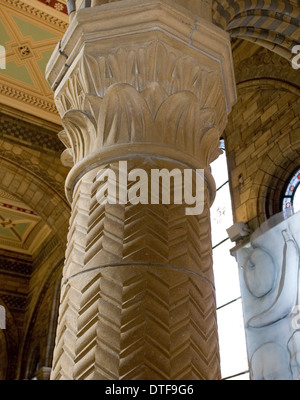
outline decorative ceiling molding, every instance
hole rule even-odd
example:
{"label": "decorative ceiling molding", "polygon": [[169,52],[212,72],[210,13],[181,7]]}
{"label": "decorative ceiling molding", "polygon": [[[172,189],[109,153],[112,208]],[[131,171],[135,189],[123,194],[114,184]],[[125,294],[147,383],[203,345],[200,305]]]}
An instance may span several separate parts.
{"label": "decorative ceiling molding", "polygon": [[[37,20],[52,24],[60,28],[64,31],[66,30],[68,26],[69,20],[68,16],[53,7],[46,4],[46,0],[42,1],[36,0],[37,1],[29,0],[2,0],[2,3],[12,8],[15,8],[19,10],[23,13],[25,13],[32,17],[36,18]],[[64,3],[62,0],[58,2]],[[34,2],[34,6],[32,5]]]}
{"label": "decorative ceiling molding", "polygon": [[20,261],[20,260],[7,257],[1,257],[0,255],[0,271],[1,273],[5,272],[5,273],[30,277],[32,272],[32,264],[24,261]]}
{"label": "decorative ceiling molding", "polygon": [[8,115],[4,114],[0,112],[0,137],[6,140],[11,141],[15,143],[20,143],[20,142],[30,148],[44,152],[47,152],[52,154],[54,153],[60,156],[60,154],[64,149],[64,147],[57,135],[58,131],[54,132],[47,128],[32,124],[26,121],[18,119]]}
{"label": "decorative ceiling molding", "polygon": [[37,0],[40,2],[47,5],[48,6],[54,8],[56,11],[64,13],[64,14],[68,14],[66,3],[66,0]]}
{"label": "decorative ceiling molding", "polygon": [[62,12],[39,1],[20,0],[2,0],[0,12],[0,43],[5,49],[5,68],[0,70],[0,103],[57,124],[62,123],[59,116],[54,103],[53,94],[45,78],[45,70],[48,60],[54,49],[68,27],[68,16]]}
{"label": "decorative ceiling molding", "polygon": [[0,199],[0,249],[25,254],[33,256],[46,240],[50,236],[51,230],[34,211],[28,208],[27,205],[19,201],[13,200],[10,195],[8,199],[4,194],[3,190]]}
{"label": "decorative ceiling molding", "polygon": [[0,292],[0,295],[1,299],[9,309],[11,311],[24,311],[27,303],[27,296],[25,295],[17,295],[9,293],[9,294],[4,292]]}
{"label": "decorative ceiling molding", "polygon": [[52,178],[48,171],[50,167],[32,164],[30,161],[16,155],[10,151],[0,151],[0,159],[2,159],[10,164],[16,165],[19,169],[23,169],[27,171],[37,178],[40,184],[44,184],[46,188],[50,188],[54,191],[60,196],[61,200],[66,203],[64,185],[63,181],[60,182]]}

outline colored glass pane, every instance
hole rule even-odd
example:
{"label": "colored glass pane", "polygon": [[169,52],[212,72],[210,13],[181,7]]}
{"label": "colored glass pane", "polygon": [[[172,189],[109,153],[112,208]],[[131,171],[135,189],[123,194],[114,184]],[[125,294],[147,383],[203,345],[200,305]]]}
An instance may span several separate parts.
{"label": "colored glass pane", "polygon": [[297,172],[293,174],[293,175],[288,184],[283,197],[282,206],[283,211],[290,211],[295,213],[299,211],[300,211],[300,170],[297,170]]}

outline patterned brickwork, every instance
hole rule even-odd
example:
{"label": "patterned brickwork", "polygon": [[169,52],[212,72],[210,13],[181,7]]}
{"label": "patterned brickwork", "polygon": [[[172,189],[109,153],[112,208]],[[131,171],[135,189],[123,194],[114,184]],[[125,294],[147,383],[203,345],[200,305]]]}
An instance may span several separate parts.
{"label": "patterned brickwork", "polygon": [[23,261],[16,260],[7,258],[8,257],[2,258],[1,256],[0,261],[0,270],[3,271],[7,271],[27,276],[30,276],[32,269],[31,263],[26,263]]}
{"label": "patterned brickwork", "polygon": [[225,133],[233,197],[233,205],[235,212],[235,219],[239,221],[250,222],[250,226],[255,229],[270,216],[281,211],[280,197],[286,181],[295,168],[299,163],[300,141],[300,125],[299,120],[300,106],[298,85],[299,77],[287,62],[275,54],[260,49],[250,58],[245,57],[236,64],[239,100],[230,116],[228,125]]}
{"label": "patterned brickwork", "polygon": [[21,120],[16,119],[10,116],[0,113],[0,137],[13,140],[17,142],[26,144],[33,148],[38,149],[44,151],[48,151],[59,154],[63,151],[63,146],[57,137],[56,132],[52,132],[49,130],[34,125]]}
{"label": "patterned brickwork", "polygon": [[20,310],[24,311],[26,306],[26,296],[18,296],[7,294],[0,294],[1,299],[5,302],[6,305],[11,311],[16,310]]}
{"label": "patterned brickwork", "polygon": [[215,23],[230,33],[233,38],[241,38],[258,43],[279,53],[287,58],[291,58],[291,48],[295,45],[300,43],[299,38],[300,36],[299,5],[291,1],[284,0],[274,1],[261,0],[257,1],[251,0],[244,1],[230,0],[215,0],[213,3],[213,18]]}

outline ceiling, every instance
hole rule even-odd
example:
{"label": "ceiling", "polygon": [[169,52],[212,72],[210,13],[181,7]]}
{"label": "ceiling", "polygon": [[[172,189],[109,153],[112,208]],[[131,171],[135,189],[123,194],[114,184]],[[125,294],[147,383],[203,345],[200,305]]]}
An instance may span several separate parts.
{"label": "ceiling", "polygon": [[21,202],[13,196],[6,193],[2,190],[0,190],[0,238],[1,250],[21,254],[28,256],[34,256],[38,250],[48,238],[51,232],[51,230],[33,210],[29,209],[27,205]]}
{"label": "ceiling", "polygon": [[1,0],[0,15],[0,44],[5,50],[5,63],[4,68],[0,69],[0,103],[54,123],[60,124],[60,119],[53,100],[53,93],[45,79],[45,67],[52,53],[68,26],[65,1],[43,0]]}
{"label": "ceiling", "polygon": [[[41,124],[45,127],[48,123],[52,126],[60,125],[61,121],[54,102],[53,93],[45,78],[45,67],[54,49],[68,27],[68,18],[66,6],[66,0],[1,0],[0,11],[0,45],[4,52],[5,57],[0,64],[0,109],[21,120],[26,114],[33,121],[46,121]],[[51,236],[51,230],[35,212],[17,198],[0,189],[0,252],[5,254],[32,259]],[[15,128],[3,120],[1,131],[1,135],[9,140],[15,139],[13,135],[16,135]],[[29,133],[22,127],[22,142],[28,146],[24,136]],[[39,131],[32,129],[32,135],[36,135]],[[44,140],[45,144],[51,138],[47,136]],[[37,141],[42,140],[37,137]]]}

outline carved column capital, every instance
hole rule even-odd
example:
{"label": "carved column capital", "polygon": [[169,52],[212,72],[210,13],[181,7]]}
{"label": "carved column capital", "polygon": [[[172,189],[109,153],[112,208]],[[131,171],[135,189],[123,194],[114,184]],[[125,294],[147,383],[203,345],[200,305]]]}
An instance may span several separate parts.
{"label": "carved column capital", "polygon": [[48,66],[48,79],[55,92],[55,99],[65,130],[59,135],[67,148],[63,156],[64,163],[70,165],[75,164],[67,182],[67,194],[70,200],[73,188],[85,169],[91,165],[96,166],[98,160],[109,162],[124,157],[150,154],[179,161],[192,168],[204,168],[209,173],[209,164],[219,156],[219,139],[227,122],[227,115],[235,100],[235,89],[231,58],[230,42],[226,34],[211,23],[194,15],[176,4],[165,0],[145,1],[133,1],[115,2],[101,6],[83,9],[76,13],[62,42],[53,55]]}

